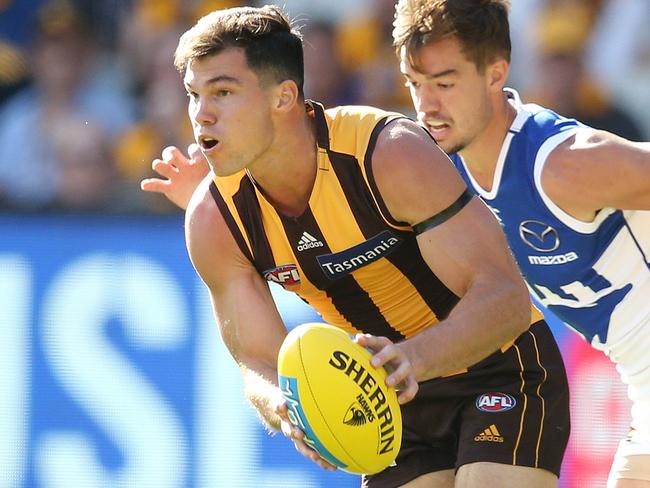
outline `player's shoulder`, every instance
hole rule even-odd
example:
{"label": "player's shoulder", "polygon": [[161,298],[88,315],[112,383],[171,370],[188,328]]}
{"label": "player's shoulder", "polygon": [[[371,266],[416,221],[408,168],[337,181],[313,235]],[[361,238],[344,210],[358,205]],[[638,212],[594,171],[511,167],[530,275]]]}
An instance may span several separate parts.
{"label": "player's shoulder", "polygon": [[185,216],[185,225],[186,239],[189,251],[201,254],[212,255],[216,246],[221,247],[232,245],[232,239],[221,207],[226,207],[218,204],[218,199],[224,199],[213,179],[205,178],[194,193],[188,205]]}
{"label": "player's shoulder", "polygon": [[337,152],[362,156],[368,146],[373,144],[379,132],[392,120],[404,118],[403,114],[396,112],[392,112],[369,106],[346,105],[327,109],[325,115],[329,136],[330,149]]}
{"label": "player's shoulder", "polygon": [[384,161],[388,163],[393,162],[398,165],[402,164],[401,161],[412,161],[414,165],[419,161],[426,165],[433,163],[432,159],[442,156],[445,160],[449,160],[425,129],[410,119],[403,118],[392,121],[378,134],[375,148],[373,154],[373,160]]}
{"label": "player's shoulder", "polygon": [[197,236],[207,234],[217,229],[224,220],[214,200],[213,192],[218,191],[215,187],[213,179],[205,178],[195,191],[190,201],[186,210],[185,219],[186,233],[189,238],[190,234]]}
{"label": "player's shoulder", "polygon": [[584,126],[578,120],[561,115],[550,109],[536,104],[526,104],[522,105],[520,115],[523,114],[526,120],[522,122],[521,128],[513,127],[515,132],[519,130],[524,133],[526,137],[533,141],[543,142],[556,134],[567,131],[571,131]]}
{"label": "player's shoulder", "polygon": [[[448,157],[439,147],[424,128],[409,120],[396,120],[379,135],[372,157],[371,166],[377,187],[394,219],[400,222],[418,222],[438,212],[450,204],[462,192],[465,185],[460,175]],[[428,215],[421,215],[422,209]]]}
{"label": "player's shoulder", "polygon": [[239,248],[231,229],[226,220],[226,207],[217,203],[220,197],[219,190],[213,181],[207,177],[196,190],[186,210],[185,225],[186,244],[190,259],[201,277],[211,288],[216,289],[226,277],[232,277],[236,273],[250,268],[250,263]]}
{"label": "player's shoulder", "polygon": [[364,105],[342,105],[326,109],[325,113],[328,119],[333,123],[348,123],[352,124],[357,123],[371,123],[389,117],[406,117],[401,113],[393,111],[389,111],[376,107]]}
{"label": "player's shoulder", "polygon": [[612,145],[620,144],[622,140],[611,133],[586,126],[579,126],[565,140],[550,151],[544,168],[545,176],[561,179],[584,178],[584,172],[588,170],[591,162],[596,162],[603,159],[610,159],[612,155],[610,149]]}

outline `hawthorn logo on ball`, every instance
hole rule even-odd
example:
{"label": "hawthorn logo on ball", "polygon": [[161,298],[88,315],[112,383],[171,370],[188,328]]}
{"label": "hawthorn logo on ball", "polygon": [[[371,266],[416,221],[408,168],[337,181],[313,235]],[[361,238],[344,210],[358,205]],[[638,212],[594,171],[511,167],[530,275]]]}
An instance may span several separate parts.
{"label": "hawthorn logo on ball", "polygon": [[369,422],[373,422],[375,418],[372,410],[369,406],[363,394],[361,393],[356,397],[356,401],[351,404],[344,417],[343,422],[345,424],[354,426],[363,425]]}
{"label": "hawthorn logo on ball", "polygon": [[[373,374],[343,351],[335,350],[328,361],[329,365],[342,372],[358,385],[362,392],[355,398],[362,410],[356,410],[357,413],[352,413],[353,407],[356,407],[356,402],[349,408],[343,422],[349,425],[362,425],[362,423],[352,423],[354,414],[358,418],[359,412],[369,422],[380,421],[379,427],[380,445],[379,454],[391,452],[394,448],[395,435],[394,434],[393,415],[382,387]],[[351,422],[345,422],[346,418]]]}
{"label": "hawthorn logo on ball", "polygon": [[349,408],[344,417],[343,423],[352,426],[358,426],[366,424],[368,420],[362,408],[360,408],[359,404],[355,401]]}

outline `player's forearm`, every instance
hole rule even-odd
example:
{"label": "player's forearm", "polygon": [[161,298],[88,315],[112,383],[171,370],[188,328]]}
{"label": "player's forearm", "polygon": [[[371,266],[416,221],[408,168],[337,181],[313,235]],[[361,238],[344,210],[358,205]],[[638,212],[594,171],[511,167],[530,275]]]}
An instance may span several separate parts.
{"label": "player's forearm", "polygon": [[[280,418],[275,412],[275,408],[281,398],[281,393],[277,385],[259,374],[247,368],[241,367],[244,381],[245,391],[245,396],[256,409],[260,418],[269,429],[277,431],[280,430]],[[270,371],[268,377],[275,373]]]}
{"label": "player's forearm", "polygon": [[494,280],[486,280],[471,287],[446,319],[403,343],[414,369],[417,381],[422,381],[455,373],[461,371],[485,358],[522,333],[530,324],[530,300],[525,286],[518,282],[500,283],[497,287]]}

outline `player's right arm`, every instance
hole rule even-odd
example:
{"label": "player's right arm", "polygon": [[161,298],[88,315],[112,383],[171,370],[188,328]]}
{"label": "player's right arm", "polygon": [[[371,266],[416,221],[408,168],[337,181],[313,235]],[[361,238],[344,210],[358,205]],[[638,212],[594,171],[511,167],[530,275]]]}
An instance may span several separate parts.
{"label": "player's right arm", "polygon": [[186,243],[190,258],[197,272],[209,290],[214,314],[222,339],[240,368],[243,377],[246,397],[258,411],[261,418],[271,429],[280,430],[293,441],[298,451],[325,469],[332,470],[337,469],[323,459],[303,442],[304,433],[289,423],[286,405],[277,382],[277,355],[287,332],[274,302],[267,283],[261,277],[250,261],[241,252],[209,191],[209,180],[204,180],[192,197],[187,208],[185,225]]}
{"label": "player's right arm", "polygon": [[253,265],[241,252],[211,195],[206,181],[195,194],[187,209],[185,226],[186,243],[190,258],[197,272],[209,290],[214,313],[223,341],[241,369],[245,383],[247,397],[258,410],[263,420],[274,429],[280,429],[280,418],[274,413],[275,404],[281,402],[281,394],[277,384],[277,355],[287,332],[273,301],[268,285],[259,275]]}

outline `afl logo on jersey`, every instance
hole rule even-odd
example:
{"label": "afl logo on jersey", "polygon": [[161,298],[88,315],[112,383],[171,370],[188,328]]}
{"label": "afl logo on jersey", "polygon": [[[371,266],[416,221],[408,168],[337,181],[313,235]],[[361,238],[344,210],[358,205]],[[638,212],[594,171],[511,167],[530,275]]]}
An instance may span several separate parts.
{"label": "afl logo on jersey", "polygon": [[485,412],[496,413],[506,411],[512,409],[516,404],[516,400],[510,395],[498,392],[491,392],[480,395],[476,400],[476,408]]}
{"label": "afl logo on jersey", "polygon": [[296,264],[287,264],[263,272],[263,277],[268,281],[274,282],[284,286],[296,285],[300,283],[300,278]]}
{"label": "afl logo on jersey", "polygon": [[542,222],[534,220],[525,220],[519,226],[519,234],[522,240],[529,246],[539,252],[551,252],[557,250],[560,244],[559,233],[551,226]]}

